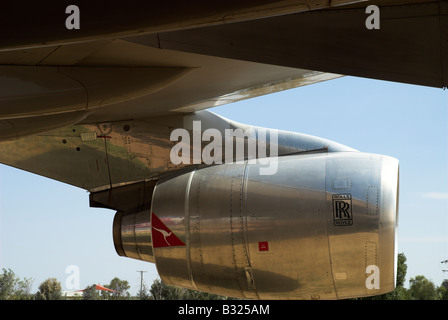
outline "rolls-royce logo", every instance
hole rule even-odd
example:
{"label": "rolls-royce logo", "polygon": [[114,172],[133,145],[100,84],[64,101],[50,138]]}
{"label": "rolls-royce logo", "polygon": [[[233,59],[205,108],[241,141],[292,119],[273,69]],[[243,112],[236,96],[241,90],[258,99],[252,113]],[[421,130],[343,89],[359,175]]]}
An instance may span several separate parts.
{"label": "rolls-royce logo", "polygon": [[336,194],[332,196],[333,204],[333,218],[334,226],[349,226],[353,224],[352,207],[352,199],[351,194]]}

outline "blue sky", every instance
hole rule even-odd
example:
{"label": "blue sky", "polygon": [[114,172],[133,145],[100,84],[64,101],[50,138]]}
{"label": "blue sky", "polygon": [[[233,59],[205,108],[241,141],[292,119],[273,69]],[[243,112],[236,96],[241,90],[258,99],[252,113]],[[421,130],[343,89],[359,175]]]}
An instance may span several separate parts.
{"label": "blue sky", "polygon": [[[440,263],[448,257],[448,90],[350,77],[338,79],[277,93],[216,108],[210,110],[225,117],[242,123],[309,134],[339,142],[363,152],[384,154],[400,159],[400,209],[398,239],[399,251],[406,255],[408,268],[407,279],[422,274],[439,286],[448,273],[443,274],[442,269],[448,267]],[[67,266],[76,265],[79,269],[80,289],[95,283],[106,284],[115,277],[130,281],[132,293],[138,292],[140,282],[140,270],[148,271],[143,274],[145,283],[150,286],[157,276],[155,265],[117,256],[113,247],[112,232],[113,211],[89,207],[88,193],[81,189],[1,165],[0,170],[0,268],[11,268],[19,278],[32,278],[34,282],[32,292],[36,291],[40,283],[50,277],[56,277],[66,290],[66,281],[70,275],[66,271]]]}

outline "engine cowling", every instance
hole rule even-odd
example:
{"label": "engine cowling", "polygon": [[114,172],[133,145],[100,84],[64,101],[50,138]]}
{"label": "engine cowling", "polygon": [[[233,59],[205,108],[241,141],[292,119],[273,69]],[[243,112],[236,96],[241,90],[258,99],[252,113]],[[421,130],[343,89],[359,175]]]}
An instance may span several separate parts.
{"label": "engine cowling", "polygon": [[261,161],[218,165],[195,170],[157,182],[153,193],[151,209],[133,214],[117,214],[114,224],[114,239],[117,251],[121,255],[155,263],[161,279],[169,284],[234,297],[254,299],[335,299],[376,295],[391,291],[395,288],[397,248],[395,243],[398,211],[398,161],[392,157],[354,152],[338,152],[278,157],[278,170],[273,175],[262,175],[259,170],[265,166]]}

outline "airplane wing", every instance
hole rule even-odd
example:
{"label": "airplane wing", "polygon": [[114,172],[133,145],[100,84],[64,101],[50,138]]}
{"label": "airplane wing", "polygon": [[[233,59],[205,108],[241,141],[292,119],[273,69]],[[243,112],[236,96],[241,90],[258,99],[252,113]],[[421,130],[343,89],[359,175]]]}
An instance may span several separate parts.
{"label": "airplane wing", "polygon": [[[448,82],[448,34],[447,1],[410,0],[394,1],[302,1],[219,2],[205,5],[200,1],[189,2],[187,7],[181,1],[165,4],[148,2],[137,3],[133,6],[100,5],[79,1],[79,29],[69,29],[63,22],[70,16],[65,12],[69,5],[63,1],[45,1],[49,5],[31,4],[23,8],[17,4],[10,4],[1,10],[2,30],[10,30],[0,38],[0,122],[0,139],[9,139],[40,132],[84,121],[88,123],[165,115],[173,111],[191,112],[281,90],[330,79],[343,75],[349,75],[445,88]],[[380,8],[379,29],[369,30],[366,26],[366,5],[375,4]],[[39,16],[46,23],[40,23]]]}
{"label": "airplane wing", "polygon": [[100,40],[85,43],[27,49],[0,53],[0,70],[2,106],[0,116],[4,124],[0,130],[3,138],[13,138],[31,130],[49,129],[51,125],[59,127],[70,122],[75,123],[88,116],[85,122],[99,122],[150,117],[170,114],[174,111],[181,112],[191,112],[281,90],[335,78],[339,75],[224,58],[194,54],[170,50],[164,50],[126,39]]}
{"label": "airplane wing", "polygon": [[[316,11],[310,11],[284,16],[225,25],[212,26],[195,30],[186,30],[166,33],[159,36],[159,47],[263,63],[392,81],[443,88],[448,86],[448,3],[444,1],[384,1],[368,1],[347,6]],[[369,25],[369,12],[368,5],[378,5],[378,22],[376,29]]]}
{"label": "airplane wing", "polygon": [[[388,157],[363,154],[332,141],[292,132],[272,131],[231,121],[204,110],[211,107],[348,75],[442,88],[448,86],[448,0],[355,0],[207,1],[107,2],[46,0],[23,5],[19,1],[0,5],[0,27],[5,30],[0,39],[0,162],[88,190],[92,205],[118,210],[113,235],[119,255],[158,263],[163,279],[170,283],[242,297],[275,298],[337,298],[372,295],[372,287],[366,285],[366,267],[381,266],[381,293],[394,287],[394,239],[398,185],[398,161]],[[253,164],[248,157],[238,158],[238,142],[248,150],[254,143],[280,158],[279,173],[265,178],[256,174],[259,164]],[[157,217],[184,245],[173,247],[152,243],[150,216]],[[309,248],[306,258],[282,250],[288,248]],[[225,145],[229,129],[237,147]],[[279,269],[277,262],[287,258],[286,269]],[[183,150],[189,156],[181,159],[174,150]],[[248,162],[231,166],[226,160]],[[210,159],[224,166],[208,166]],[[247,242],[248,232],[255,241]],[[185,245],[191,250],[185,258]]]}

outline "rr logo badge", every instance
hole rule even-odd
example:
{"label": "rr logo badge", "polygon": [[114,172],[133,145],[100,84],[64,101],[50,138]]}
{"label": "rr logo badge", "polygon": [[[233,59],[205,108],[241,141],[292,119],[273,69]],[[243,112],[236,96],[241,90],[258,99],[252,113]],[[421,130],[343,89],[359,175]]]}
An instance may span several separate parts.
{"label": "rr logo badge", "polygon": [[333,218],[334,226],[349,226],[353,224],[352,207],[352,201],[351,194],[338,194],[332,196],[333,206]]}

